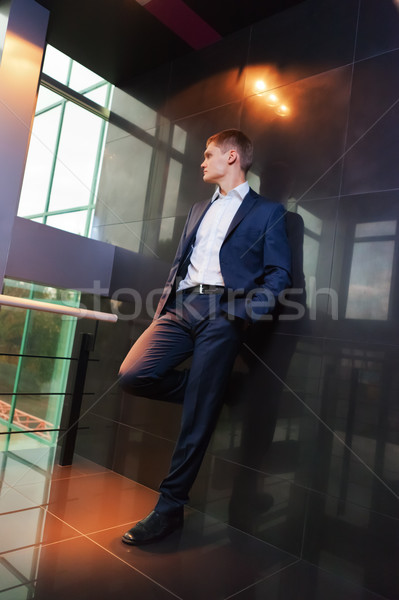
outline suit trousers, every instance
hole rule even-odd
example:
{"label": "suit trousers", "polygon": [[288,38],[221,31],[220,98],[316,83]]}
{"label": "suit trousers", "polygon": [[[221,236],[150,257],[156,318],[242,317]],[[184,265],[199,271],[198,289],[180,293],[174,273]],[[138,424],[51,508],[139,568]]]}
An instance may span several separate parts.
{"label": "suit trousers", "polygon": [[[120,371],[120,383],[125,390],[138,396],[183,403],[181,427],[172,458],[169,472],[160,485],[160,495],[156,508],[159,513],[172,514],[181,511],[188,500],[188,494],[197,474],[218,418],[223,401],[223,394],[236,357],[243,339],[244,323],[240,318],[234,320],[220,309],[220,294],[197,294],[186,291],[176,293],[176,299],[161,317],[153,321],[135,343],[122,364]],[[191,366],[189,370],[177,370],[177,366],[191,356]]]}

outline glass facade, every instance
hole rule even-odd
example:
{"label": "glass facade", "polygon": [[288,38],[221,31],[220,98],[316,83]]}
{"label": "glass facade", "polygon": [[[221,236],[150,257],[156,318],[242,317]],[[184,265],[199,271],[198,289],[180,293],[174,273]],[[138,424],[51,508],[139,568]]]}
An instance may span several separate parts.
{"label": "glass facade", "polygon": [[[88,236],[96,201],[98,177],[103,150],[103,143],[108,123],[107,109],[112,93],[112,86],[100,77],[52,47],[47,46],[18,212],[18,216],[26,218],[80,235]],[[46,444],[52,445],[57,439],[70,362],[77,319],[56,314],[3,306],[0,312],[0,431],[0,450]],[[79,306],[80,292],[66,290],[8,279],[4,283],[3,294],[75,306]],[[4,435],[15,432],[28,432],[28,435]]]}
{"label": "glass facade", "polygon": [[107,112],[103,110],[108,107],[112,93],[112,86],[97,75],[50,46],[47,46],[43,69],[42,83],[40,87],[18,212],[20,216],[74,233],[87,236],[90,230],[93,212],[97,196],[98,175],[101,165],[104,138],[107,126]]}
{"label": "glass facade", "polygon": [[[51,444],[56,440],[61,414],[70,362],[70,358],[76,323],[76,318],[50,313],[3,306],[0,312],[0,432],[23,431],[31,432],[37,442]],[[74,291],[62,290],[40,285],[15,281],[7,279],[4,285],[4,293],[8,295],[74,306],[79,304],[80,294]],[[10,441],[8,436],[1,436],[3,450],[7,450]]]}

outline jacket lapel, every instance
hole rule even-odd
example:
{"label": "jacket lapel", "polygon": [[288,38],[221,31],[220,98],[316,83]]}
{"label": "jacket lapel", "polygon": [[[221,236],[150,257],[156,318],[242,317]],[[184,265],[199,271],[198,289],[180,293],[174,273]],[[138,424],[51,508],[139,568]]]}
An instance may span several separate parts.
{"label": "jacket lapel", "polygon": [[230,235],[242,220],[248,213],[254,205],[259,195],[251,189],[244,198],[242,202],[229,227],[225,237],[225,241]]}
{"label": "jacket lapel", "polygon": [[[211,205],[211,200],[208,200],[193,207],[194,209],[189,221],[182,250],[179,270],[180,272],[191,253],[191,248],[200,224],[205,214]],[[224,241],[228,238],[237,226],[253,207],[259,195],[250,188],[249,192],[244,198],[240,206],[229,227]]]}
{"label": "jacket lapel", "polygon": [[183,244],[182,252],[180,261],[179,272],[184,265],[191,254],[192,247],[197,231],[202,220],[205,214],[209,208],[211,204],[211,199],[198,205],[194,205],[195,212],[191,214]]}
{"label": "jacket lapel", "polygon": [[211,200],[208,200],[195,207],[196,211],[192,213],[189,223],[186,235],[186,240],[191,241],[193,237],[196,233],[201,222],[205,214],[209,208],[211,204]]}

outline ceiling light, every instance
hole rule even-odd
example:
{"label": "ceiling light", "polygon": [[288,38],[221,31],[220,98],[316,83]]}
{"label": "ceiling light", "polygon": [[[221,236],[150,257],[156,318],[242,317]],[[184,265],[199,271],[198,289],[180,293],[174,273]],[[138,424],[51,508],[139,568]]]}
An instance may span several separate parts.
{"label": "ceiling light", "polygon": [[288,107],[286,105],[282,104],[277,108],[275,112],[280,116],[287,116],[289,113],[290,112]]}
{"label": "ceiling light", "polygon": [[255,90],[258,95],[259,95],[265,91],[267,89],[266,86],[265,82],[262,80],[257,80],[255,83]]}
{"label": "ceiling light", "polygon": [[278,97],[273,93],[271,93],[267,95],[266,100],[267,104],[272,107],[277,105],[279,101]]}

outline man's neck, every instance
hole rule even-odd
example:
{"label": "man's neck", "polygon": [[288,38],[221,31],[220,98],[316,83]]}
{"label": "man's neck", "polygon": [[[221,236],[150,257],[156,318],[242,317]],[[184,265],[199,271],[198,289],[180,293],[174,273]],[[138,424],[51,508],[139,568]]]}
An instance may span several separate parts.
{"label": "man's neck", "polygon": [[246,181],[245,175],[243,174],[242,176],[235,178],[229,178],[229,180],[223,181],[218,183],[220,191],[221,194],[225,196],[226,195],[232,190],[238,186]]}

